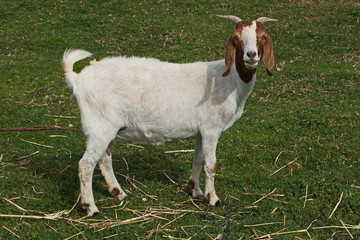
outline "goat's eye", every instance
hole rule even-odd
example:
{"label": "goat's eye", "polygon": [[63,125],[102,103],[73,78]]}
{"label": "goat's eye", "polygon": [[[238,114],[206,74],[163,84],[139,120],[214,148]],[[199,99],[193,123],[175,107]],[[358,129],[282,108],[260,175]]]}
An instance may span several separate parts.
{"label": "goat's eye", "polygon": [[262,35],[262,40],[265,41],[267,40],[267,38],[265,34],[263,37]]}

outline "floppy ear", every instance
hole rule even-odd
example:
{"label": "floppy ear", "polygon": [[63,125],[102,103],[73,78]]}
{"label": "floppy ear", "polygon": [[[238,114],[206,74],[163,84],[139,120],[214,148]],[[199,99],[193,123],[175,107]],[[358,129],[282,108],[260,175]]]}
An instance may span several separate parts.
{"label": "floppy ear", "polygon": [[224,72],[222,76],[224,77],[228,76],[231,72],[231,70],[230,70],[234,62],[235,58],[235,51],[236,53],[234,42],[234,35],[232,35],[228,38],[226,46],[225,63],[227,68],[225,72]]}
{"label": "floppy ear", "polygon": [[267,74],[271,76],[274,75],[269,71],[273,68],[274,64],[274,58],[273,47],[273,43],[271,37],[268,35],[266,35],[266,41],[263,47],[263,53],[262,60],[266,67],[267,73]]}

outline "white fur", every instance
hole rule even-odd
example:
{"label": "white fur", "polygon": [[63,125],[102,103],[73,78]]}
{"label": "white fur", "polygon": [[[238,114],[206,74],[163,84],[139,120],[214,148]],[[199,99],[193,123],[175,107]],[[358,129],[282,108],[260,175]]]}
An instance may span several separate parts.
{"label": "white fur", "polygon": [[[244,53],[243,59],[245,64],[248,69],[256,69],[260,60],[257,49],[256,40],[256,28],[257,26],[256,21],[253,21],[251,25],[243,28],[242,33],[242,40],[244,45],[244,49],[245,55]],[[256,53],[255,57],[253,58],[249,58],[249,56],[245,53],[249,53],[252,52]],[[250,65],[249,62],[254,62]]]}
{"label": "white fur", "polygon": [[[244,105],[254,86],[256,77],[255,73],[251,82],[246,83],[239,78],[235,65],[232,66],[231,74],[225,78],[221,75],[226,69],[224,60],[209,62],[198,62],[186,64],[179,64],[163,62],[156,59],[131,57],[112,57],[103,59],[99,61],[93,61],[78,74],[72,71],[72,66],[75,62],[92,55],[84,50],[66,50],[63,57],[66,80],[77,100],[81,114],[83,129],[87,137],[87,146],[86,151],[79,163],[79,173],[81,188],[81,201],[89,216],[99,211],[95,205],[91,187],[94,167],[98,163],[107,183],[110,192],[114,193],[114,189],[119,200],[127,196],[120,186],[115,177],[111,164],[111,144],[115,138],[143,143],[161,144],[169,140],[197,136],[196,147],[191,180],[193,184],[192,197],[204,197],[199,185],[199,178],[201,166],[205,161],[205,194],[211,206],[219,203],[219,199],[215,193],[214,182],[216,159],[216,146],[221,133],[230,127],[243,113]],[[252,36],[247,44],[253,44]],[[245,31],[255,30],[256,26]]]}

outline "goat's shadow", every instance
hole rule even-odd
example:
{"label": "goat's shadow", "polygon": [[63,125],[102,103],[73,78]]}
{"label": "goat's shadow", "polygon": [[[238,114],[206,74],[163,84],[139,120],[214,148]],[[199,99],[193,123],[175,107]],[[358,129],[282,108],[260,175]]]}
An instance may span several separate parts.
{"label": "goat's shadow", "polygon": [[[168,185],[169,187],[173,185],[172,180],[180,184],[185,184],[183,176],[189,174],[187,170],[191,168],[191,164],[184,164],[179,161],[178,157],[172,154],[166,154],[163,147],[147,145],[143,145],[144,148],[129,147],[126,143],[118,142],[113,151],[113,166],[116,177],[124,191],[130,190],[131,186],[126,180],[127,176],[130,180],[134,179],[138,182],[142,183],[151,181],[156,182],[163,186]],[[53,204],[56,208],[61,207],[68,208],[75,203],[80,191],[79,187],[78,170],[78,161],[82,158],[82,153],[73,154],[71,158],[64,151],[64,155],[48,155],[46,159],[39,157],[30,162],[28,167],[31,172],[41,175],[41,181],[47,181],[53,186],[47,190],[53,189],[51,193],[46,193],[44,197],[48,196],[54,200],[47,200],[48,204]],[[94,195],[110,196],[107,190],[105,180],[101,174],[97,166],[93,178],[93,189]],[[62,206],[56,206],[55,201],[60,201]],[[149,192],[150,196],[158,192]],[[136,184],[141,188],[143,188],[141,184]],[[193,161],[191,156],[188,161]]]}
{"label": "goat's shadow", "polygon": [[[159,182],[165,185],[170,185],[172,184],[171,180],[181,183],[182,179],[182,176],[187,174],[186,169],[192,165],[187,166],[181,162],[177,156],[165,153],[164,147],[148,145],[143,145],[144,149],[137,149],[133,147],[129,149],[126,144],[121,142],[116,144],[119,147],[115,147],[113,153],[113,166],[115,174],[119,182],[123,187],[127,179],[124,176],[135,179],[140,182],[145,182],[152,181]],[[121,151],[125,148],[128,148],[126,151]],[[98,176],[102,175],[98,171]],[[188,160],[192,160],[192,157]]]}

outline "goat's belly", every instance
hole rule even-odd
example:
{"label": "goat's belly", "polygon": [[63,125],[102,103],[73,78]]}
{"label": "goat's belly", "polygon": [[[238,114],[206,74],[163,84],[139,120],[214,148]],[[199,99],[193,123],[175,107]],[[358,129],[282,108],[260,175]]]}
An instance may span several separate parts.
{"label": "goat's belly", "polygon": [[124,129],[119,131],[117,135],[117,138],[121,140],[129,141],[138,143],[158,145],[164,144],[165,142],[177,139],[187,138],[196,135],[197,133],[196,131],[188,130],[178,130],[170,129],[172,130],[160,129],[150,129],[142,130],[136,129],[126,128]]}

